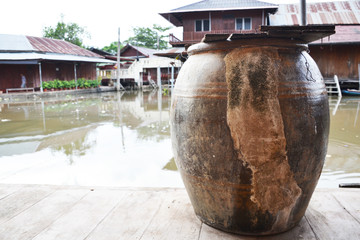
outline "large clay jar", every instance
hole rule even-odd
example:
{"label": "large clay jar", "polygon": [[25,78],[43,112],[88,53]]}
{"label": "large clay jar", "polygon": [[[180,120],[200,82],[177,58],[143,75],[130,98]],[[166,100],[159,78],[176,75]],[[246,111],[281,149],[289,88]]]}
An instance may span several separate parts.
{"label": "large clay jar", "polygon": [[304,214],[321,173],[327,149],[329,122],[328,97],[321,74],[316,64],[307,52],[307,46],[280,39],[244,39],[238,40],[195,44],[187,50],[190,56],[180,71],[172,98],[171,117],[171,133],[175,160],[196,214],[204,223],[219,229],[234,233],[252,235],[263,235],[279,233],[291,229],[300,221]]}

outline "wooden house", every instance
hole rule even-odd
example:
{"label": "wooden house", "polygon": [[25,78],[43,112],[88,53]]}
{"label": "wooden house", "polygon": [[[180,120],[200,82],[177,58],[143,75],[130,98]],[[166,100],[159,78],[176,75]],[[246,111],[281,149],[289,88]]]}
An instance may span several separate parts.
{"label": "wooden house", "polygon": [[[257,31],[259,25],[270,25],[274,26],[287,25],[299,25],[300,21],[300,8],[299,4],[282,4],[278,5],[252,0],[247,1],[237,0],[232,1],[220,0],[205,0],[172,10],[166,13],[159,13],[165,18],[174,25],[183,27],[183,41],[170,34],[169,41],[173,46],[187,46],[199,42],[205,34],[230,33],[252,33]],[[336,74],[342,83],[348,82],[359,82],[360,62],[360,1],[341,1],[329,2],[307,3],[306,7],[307,13],[307,24],[312,25],[325,25],[332,24],[336,25],[336,33],[328,38],[317,41],[309,44],[310,54],[317,63],[324,78],[333,78]]]}
{"label": "wooden house", "polygon": [[[334,24],[336,33],[327,38],[316,41],[309,44],[310,55],[314,58],[324,78],[329,79],[337,75],[341,83],[342,87],[357,87],[360,78],[359,74],[360,70],[360,1],[337,1],[333,2],[329,2],[307,3],[307,24],[315,25]],[[300,9],[298,4],[281,4],[277,12],[269,17],[270,25],[298,25],[300,21]]]}
{"label": "wooden house", "polygon": [[24,75],[26,79],[26,87],[41,91],[41,82],[57,79],[62,80],[71,80],[77,78],[96,79],[96,64],[101,62],[114,63],[99,55],[68,42],[60,40],[38,37],[34,37],[19,35],[14,35],[0,34],[0,91],[4,92],[8,89],[15,89],[21,87],[21,79],[20,74]]}
{"label": "wooden house", "polygon": [[199,2],[195,3],[172,10],[166,13],[161,13],[159,14],[177,27],[183,27],[183,40],[180,40],[174,36],[170,36],[170,44],[174,46],[187,46],[199,42],[203,38],[205,34],[244,33],[252,33],[258,31],[260,25],[268,25],[268,17],[270,13],[274,13],[277,9],[279,5],[253,0],[249,0],[245,1],[241,0],[234,0],[230,1],[222,0],[204,0]]}
{"label": "wooden house", "polygon": [[[170,84],[172,68],[174,71],[174,80],[181,66],[181,61],[158,55],[165,51],[158,50],[135,46],[128,44],[122,48],[120,52],[120,82],[124,87],[131,86],[137,86],[141,88],[144,85],[151,85],[155,87],[165,84]],[[116,81],[116,65],[111,66],[113,67],[105,66],[100,68],[100,76],[102,76],[102,81],[107,84],[107,83]],[[116,56],[112,57],[116,59]]]}

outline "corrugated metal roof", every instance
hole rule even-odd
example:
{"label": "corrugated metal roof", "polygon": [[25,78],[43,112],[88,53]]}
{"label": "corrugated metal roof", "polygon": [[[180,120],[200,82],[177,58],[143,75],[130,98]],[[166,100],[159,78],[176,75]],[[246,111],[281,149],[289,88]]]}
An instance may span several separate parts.
{"label": "corrugated metal roof", "polygon": [[227,10],[251,9],[264,8],[277,8],[277,5],[260,1],[254,0],[204,0],[199,2],[188,5],[178,8],[172,10],[169,12],[185,12],[202,11]]}
{"label": "corrugated metal roof", "polygon": [[83,62],[92,62],[97,63],[95,62],[108,63],[117,63],[114,61],[102,58],[90,57],[76,55],[62,54],[43,53],[27,52],[18,52],[16,53],[0,53],[0,62],[3,61],[15,61],[36,60],[47,60],[62,61]]}
{"label": "corrugated metal roof", "polygon": [[[335,2],[329,2],[307,3],[307,24],[360,24],[360,1],[339,1]],[[280,4],[278,10],[274,15],[270,15],[270,25],[299,25],[300,21],[300,8],[299,4]]]}
{"label": "corrugated metal roof", "polygon": [[356,44],[360,44],[360,26],[358,25],[352,25],[348,26],[344,25],[336,25],[335,28],[336,34],[330,36],[317,41],[312,42],[311,45],[314,44],[334,44],[339,43]]}
{"label": "corrugated metal roof", "polygon": [[88,57],[93,57],[102,58],[102,56],[80,47],[72,43],[61,40],[47,38],[26,36],[20,35],[16,35],[0,34],[0,52],[34,52],[51,53],[66,54],[83,56]]}
{"label": "corrugated metal roof", "polygon": [[158,50],[146,48],[147,47],[136,47],[132,46],[135,48],[140,52],[145,55],[150,57],[154,56],[154,52],[155,54]]}
{"label": "corrugated metal roof", "polygon": [[61,40],[37,37],[24,36],[18,35],[12,35],[0,34],[0,61],[12,61],[35,60],[53,60],[68,61],[91,62],[99,62],[114,63],[114,61],[109,60],[105,59],[102,56],[80,47],[71,43]]}
{"label": "corrugated metal roof", "polygon": [[[144,47],[137,46],[133,46],[130,44],[128,44],[121,49],[121,53],[122,53],[127,50],[127,49],[132,48],[136,51],[137,51],[143,55],[147,57],[152,57],[156,56],[153,54],[159,52],[159,50],[152,49]],[[135,55],[133,56],[127,56],[130,57],[138,57]]]}
{"label": "corrugated metal roof", "polygon": [[33,37],[27,36],[27,38],[32,46],[38,51],[40,52],[55,53],[67,54],[83,56],[92,57],[102,57],[102,56],[80,47],[76,45],[66,41],[55,39],[46,38],[38,37]]}
{"label": "corrugated metal roof", "polygon": [[0,51],[12,50],[13,51],[31,51],[35,50],[26,37],[22,35],[16,35],[0,34]]}

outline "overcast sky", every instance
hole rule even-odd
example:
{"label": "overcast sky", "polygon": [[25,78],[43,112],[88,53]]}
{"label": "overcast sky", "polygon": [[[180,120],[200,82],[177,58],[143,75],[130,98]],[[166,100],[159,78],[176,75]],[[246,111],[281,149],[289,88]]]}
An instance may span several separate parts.
{"label": "overcast sky", "polygon": [[[158,14],[176,8],[200,1],[198,0],[158,0],[154,1],[146,0],[63,0],[59,1],[49,0],[2,0],[0,10],[0,34],[15,34],[41,37],[45,26],[55,26],[61,19],[61,14],[63,14],[65,23],[73,22],[85,28],[90,35],[92,39],[84,39],[84,45],[101,48],[117,40],[118,26],[121,30],[121,42],[132,36],[132,27],[150,27],[155,23],[164,26],[170,26],[171,24]],[[295,3],[300,1],[294,0],[266,0],[266,2],[279,3]],[[174,27],[171,31],[181,39],[182,28],[178,28]],[[318,2],[327,0],[309,0],[306,2]]]}

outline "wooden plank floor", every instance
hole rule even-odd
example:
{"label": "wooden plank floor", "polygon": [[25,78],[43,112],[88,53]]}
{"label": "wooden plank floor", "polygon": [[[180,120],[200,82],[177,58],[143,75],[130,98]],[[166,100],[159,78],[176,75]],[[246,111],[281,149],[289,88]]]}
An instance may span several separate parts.
{"label": "wooden plank floor", "polygon": [[100,188],[30,185],[14,185],[0,184],[0,240],[21,240],[25,239],[44,240],[60,240],[82,239],[93,240],[132,239],[178,239],[211,240],[260,239],[264,240],[301,239],[342,239],[347,240],[360,239],[360,189],[337,189],[325,190],[317,189],[314,194],[305,216],[299,225],[292,230],[283,234],[267,237],[249,237],[233,235],[219,231],[201,223],[196,217],[194,213],[185,189]]}

